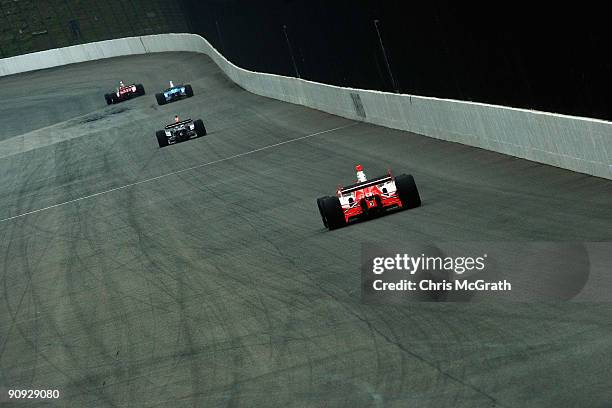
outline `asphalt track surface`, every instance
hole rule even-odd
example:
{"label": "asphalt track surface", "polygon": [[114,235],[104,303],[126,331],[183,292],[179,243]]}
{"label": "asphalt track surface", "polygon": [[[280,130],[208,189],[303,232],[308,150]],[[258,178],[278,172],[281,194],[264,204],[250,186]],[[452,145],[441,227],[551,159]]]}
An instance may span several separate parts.
{"label": "asphalt track surface", "polygon": [[[60,389],[62,398],[51,404],[32,401],[0,402],[0,406],[121,407],[578,407],[612,406],[612,305],[604,303],[458,304],[415,303],[381,306],[361,304],[359,261],[362,243],[459,240],[510,241],[612,241],[612,182],[486,151],[365,124],[250,94],[230,82],[205,55],[179,53],[125,57],[0,78],[0,198],[0,388]],[[314,198],[332,193],[338,184],[352,182],[354,164],[361,163],[371,178],[388,169],[413,174],[421,191],[424,206],[328,233],[322,226]],[[153,135],[176,115],[204,119],[209,135],[160,150]],[[107,108],[102,96],[120,80],[144,83],[148,96]],[[158,108],[152,95],[170,81],[192,83],[196,97]]]}

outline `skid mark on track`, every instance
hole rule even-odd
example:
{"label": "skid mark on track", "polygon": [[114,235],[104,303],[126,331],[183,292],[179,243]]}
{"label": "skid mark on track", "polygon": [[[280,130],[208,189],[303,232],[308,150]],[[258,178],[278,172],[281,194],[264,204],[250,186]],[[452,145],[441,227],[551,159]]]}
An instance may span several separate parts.
{"label": "skid mark on track", "polygon": [[103,110],[89,114],[85,115],[79,119],[78,123],[82,124],[86,124],[99,121],[105,119],[109,119],[111,116],[126,112],[131,108],[121,107],[113,109],[107,110]]}
{"label": "skid mark on track", "polygon": [[272,144],[245,152],[193,166],[153,177],[106,190],[84,196],[42,208],[26,212],[0,220],[1,223],[24,217],[59,207],[100,196],[146,183],[182,173],[224,162],[228,161],[287,144],[307,139],[313,137],[356,126],[358,122],[345,125],[310,134],[296,138]]}

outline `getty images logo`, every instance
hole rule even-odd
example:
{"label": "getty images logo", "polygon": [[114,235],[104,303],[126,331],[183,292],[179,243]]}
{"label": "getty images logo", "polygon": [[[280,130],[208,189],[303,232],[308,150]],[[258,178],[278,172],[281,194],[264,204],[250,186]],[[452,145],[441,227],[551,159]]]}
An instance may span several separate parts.
{"label": "getty images logo", "polygon": [[466,272],[481,271],[485,269],[487,254],[476,257],[456,257],[428,256],[421,254],[417,257],[406,254],[396,254],[395,256],[385,257],[374,257],[372,260],[372,272],[377,275],[383,274],[384,272],[393,270],[404,271],[412,275],[419,271],[451,271],[460,275]]}

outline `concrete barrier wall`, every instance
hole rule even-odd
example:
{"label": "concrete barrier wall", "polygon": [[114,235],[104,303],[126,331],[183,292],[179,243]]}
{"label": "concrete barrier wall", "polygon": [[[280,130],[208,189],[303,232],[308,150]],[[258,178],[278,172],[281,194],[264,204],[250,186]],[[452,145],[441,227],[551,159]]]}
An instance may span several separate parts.
{"label": "concrete barrier wall", "polygon": [[477,103],[337,87],[299,79],[249,71],[235,66],[215,50],[204,38],[193,34],[164,34],[105,41],[52,50],[0,60],[0,76],[80,62],[126,55],[172,51],[184,51],[204,53],[211,57],[230,79],[252,93],[306,106],[348,118],[417,133],[431,137],[477,147],[600,177],[612,179],[612,122]]}

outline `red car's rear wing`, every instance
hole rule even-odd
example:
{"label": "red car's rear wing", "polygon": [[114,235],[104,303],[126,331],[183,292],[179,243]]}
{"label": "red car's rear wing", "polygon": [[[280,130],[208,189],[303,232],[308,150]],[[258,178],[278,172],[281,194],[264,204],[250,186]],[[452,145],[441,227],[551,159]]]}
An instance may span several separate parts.
{"label": "red car's rear wing", "polygon": [[137,85],[133,84],[132,85],[122,86],[124,87],[119,87],[119,91],[122,92],[132,92],[132,88]]}
{"label": "red car's rear wing", "polygon": [[392,180],[392,176],[383,176],[363,182],[354,184],[341,189],[340,190],[340,194],[346,194],[379,184],[387,182]]}

